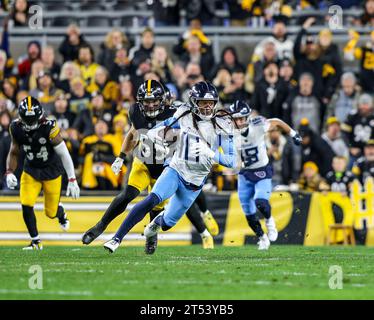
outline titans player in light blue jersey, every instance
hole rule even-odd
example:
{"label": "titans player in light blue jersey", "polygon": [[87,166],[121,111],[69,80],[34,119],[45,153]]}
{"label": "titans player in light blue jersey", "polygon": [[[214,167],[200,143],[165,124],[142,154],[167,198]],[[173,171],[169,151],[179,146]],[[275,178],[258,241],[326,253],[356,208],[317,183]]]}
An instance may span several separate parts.
{"label": "titans player in light blue jersey", "polygon": [[104,244],[104,248],[113,253],[119,246],[123,238],[136,223],[140,222],[149,211],[158,204],[170,198],[164,212],[160,214],[145,228],[144,235],[148,238],[155,236],[161,228],[164,232],[173,227],[190,207],[199,195],[214,162],[230,168],[236,167],[237,163],[236,148],[234,142],[234,123],[231,117],[217,115],[218,92],[214,86],[208,82],[199,82],[191,88],[189,96],[189,104],[181,105],[173,116],[159,124],[154,128],[148,131],[147,135],[161,151],[165,146],[165,138],[169,130],[176,132],[179,138],[176,143],[176,149],[168,165],[156,182],[150,194],[142,201],[136,204],[124,221],[119,229],[112,239]]}
{"label": "titans player in light blue jersey", "polygon": [[[238,191],[240,203],[245,214],[249,225],[259,239],[258,246],[258,250],[267,250],[270,245],[270,241],[276,241],[278,234],[274,220],[271,214],[271,207],[269,201],[272,189],[272,168],[267,153],[265,138],[266,132],[275,127],[279,128],[292,137],[295,144],[300,145],[302,140],[299,134],[284,122],[278,118],[266,119],[260,116],[250,117],[251,109],[245,101],[237,101],[229,107],[229,112],[235,120],[238,131],[235,136],[236,144],[241,155],[242,163],[238,178]],[[264,233],[256,215],[257,210],[264,216],[268,234]]]}

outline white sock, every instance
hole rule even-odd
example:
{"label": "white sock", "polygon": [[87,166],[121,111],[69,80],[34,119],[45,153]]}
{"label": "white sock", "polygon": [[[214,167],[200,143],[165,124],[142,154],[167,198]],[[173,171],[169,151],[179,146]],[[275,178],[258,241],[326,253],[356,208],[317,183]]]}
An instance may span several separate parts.
{"label": "white sock", "polygon": [[40,241],[40,239],[39,235],[35,237],[31,237],[31,240],[34,241]]}
{"label": "white sock", "polygon": [[211,236],[207,229],[205,229],[201,234],[200,232],[201,237],[207,237]]}

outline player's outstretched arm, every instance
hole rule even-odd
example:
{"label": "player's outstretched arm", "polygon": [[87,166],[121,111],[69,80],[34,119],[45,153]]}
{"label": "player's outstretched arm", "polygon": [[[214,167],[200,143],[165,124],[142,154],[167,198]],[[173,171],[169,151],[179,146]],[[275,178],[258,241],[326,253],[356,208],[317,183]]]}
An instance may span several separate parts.
{"label": "player's outstretched arm", "polygon": [[70,195],[74,199],[78,199],[80,195],[80,189],[76,180],[73,161],[72,160],[66,145],[61,136],[59,132],[54,138],[50,139],[56,153],[60,158],[62,162],[64,168],[68,177],[68,183],[66,196]]}
{"label": "player's outstretched arm", "polygon": [[116,158],[111,167],[112,171],[117,175],[118,175],[126,159],[126,155],[128,155],[132,153],[132,152],[135,148],[138,142],[138,133],[134,126],[132,125],[129,131],[126,135],[121,147],[121,151],[118,157]]}
{"label": "player's outstretched arm", "polygon": [[269,131],[272,127],[277,127],[279,128],[292,138],[294,142],[296,145],[300,145],[302,141],[302,139],[298,132],[293,129],[287,124],[283,121],[279,119],[275,118],[273,118],[267,120],[270,125]]}
{"label": "player's outstretched arm", "polygon": [[16,170],[18,162],[18,157],[20,153],[20,149],[19,145],[15,142],[12,136],[11,136],[12,141],[11,142],[10,150],[7,157],[6,168],[7,166],[6,173],[6,182],[9,189],[13,189],[17,186],[18,182],[16,176],[14,175],[14,171]]}

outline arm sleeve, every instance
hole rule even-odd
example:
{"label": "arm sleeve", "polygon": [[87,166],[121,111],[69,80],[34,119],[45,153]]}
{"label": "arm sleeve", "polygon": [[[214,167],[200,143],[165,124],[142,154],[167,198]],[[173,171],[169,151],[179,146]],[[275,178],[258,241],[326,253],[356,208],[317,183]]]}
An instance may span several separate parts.
{"label": "arm sleeve", "polygon": [[73,162],[70,155],[68,150],[64,141],[61,142],[61,143],[56,146],[54,146],[54,149],[56,153],[60,158],[61,160],[68,177],[68,179],[75,178],[75,174]]}
{"label": "arm sleeve", "polygon": [[236,167],[237,159],[235,144],[233,135],[224,135],[226,136],[219,135],[218,137],[219,141],[218,145],[222,148],[223,152],[223,153],[219,152],[218,148],[213,158],[216,162],[226,167],[232,168]]}

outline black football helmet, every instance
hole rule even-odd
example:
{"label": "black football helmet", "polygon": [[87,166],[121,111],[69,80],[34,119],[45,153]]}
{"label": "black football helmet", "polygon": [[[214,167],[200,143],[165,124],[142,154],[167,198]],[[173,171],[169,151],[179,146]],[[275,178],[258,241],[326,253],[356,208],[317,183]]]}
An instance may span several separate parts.
{"label": "black football helmet", "polygon": [[154,118],[162,112],[163,112],[165,105],[165,90],[163,85],[159,82],[155,80],[146,80],[139,88],[137,94],[137,100],[141,109],[145,116],[150,118]]}
{"label": "black football helmet", "polygon": [[[217,90],[214,85],[209,82],[201,81],[192,86],[189,92],[189,99],[190,105],[192,109],[192,112],[196,114],[201,118],[205,120],[208,120],[212,118],[216,111],[219,98]],[[214,103],[210,105],[204,105],[202,106],[198,103],[202,101],[211,101]]]}
{"label": "black football helmet", "polygon": [[248,104],[244,101],[240,100],[236,100],[234,103],[229,106],[227,110],[231,116],[235,119],[244,118],[246,119],[246,121],[241,123],[237,123],[238,128],[242,131],[244,131],[247,129],[250,117],[252,110]]}
{"label": "black football helmet", "polygon": [[21,121],[26,131],[36,130],[40,125],[41,121],[44,116],[44,111],[40,103],[35,97],[28,96],[23,99],[19,105],[18,110]]}

